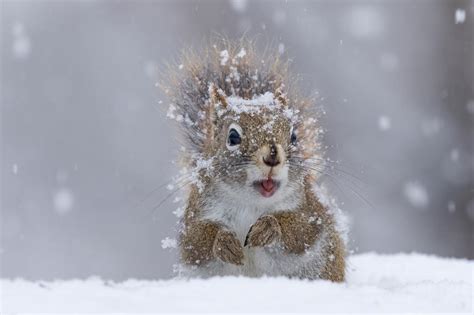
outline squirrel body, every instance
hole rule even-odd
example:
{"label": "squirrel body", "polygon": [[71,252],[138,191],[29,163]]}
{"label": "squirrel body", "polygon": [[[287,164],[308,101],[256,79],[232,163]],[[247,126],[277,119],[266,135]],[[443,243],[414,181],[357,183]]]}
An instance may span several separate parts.
{"label": "squirrel body", "polygon": [[321,202],[314,190],[314,184],[324,165],[323,153],[319,139],[322,130],[318,124],[318,116],[311,111],[312,101],[299,96],[288,73],[288,65],[274,55],[261,56],[255,53],[254,44],[242,41],[236,42],[224,40],[201,54],[188,54],[178,71],[174,71],[164,87],[171,101],[168,116],[180,122],[186,143],[183,149],[182,163],[184,167],[182,180],[189,189],[180,234],[180,259],[187,274],[205,277],[228,275],[263,276],[284,276],[311,279],[326,279],[339,282],[344,280],[346,250],[343,236],[333,211]]}

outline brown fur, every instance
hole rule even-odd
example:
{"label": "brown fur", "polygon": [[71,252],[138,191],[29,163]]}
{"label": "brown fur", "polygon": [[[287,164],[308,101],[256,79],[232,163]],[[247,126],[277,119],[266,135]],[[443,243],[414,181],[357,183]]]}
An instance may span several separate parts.
{"label": "brown fur", "polygon": [[255,247],[261,247],[266,246],[272,243],[281,239],[282,235],[282,231],[281,226],[279,222],[275,216],[271,215],[264,215],[257,220],[250,228],[245,240],[244,246]]}
{"label": "brown fur", "polygon": [[237,265],[243,265],[244,256],[242,247],[234,232],[224,230],[220,229],[217,233],[212,251],[213,251],[215,257],[221,260],[221,261]]}

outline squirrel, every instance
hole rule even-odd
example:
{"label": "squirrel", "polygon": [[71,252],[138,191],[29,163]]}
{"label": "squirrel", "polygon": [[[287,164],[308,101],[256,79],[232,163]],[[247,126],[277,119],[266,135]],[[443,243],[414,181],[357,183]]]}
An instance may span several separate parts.
{"label": "squirrel", "polygon": [[290,75],[289,64],[278,52],[259,55],[254,42],[247,40],[222,40],[199,52],[186,52],[179,64],[170,67],[166,82],[161,85],[170,102],[167,116],[178,121],[183,136],[182,161],[184,168],[182,179],[188,188],[179,235],[180,262],[189,275],[204,277],[229,275],[260,276],[282,276],[306,279],[324,279],[341,283],[345,278],[346,245],[336,217],[330,207],[322,202],[313,188],[324,163],[319,116],[314,110],[314,101],[299,94]]}

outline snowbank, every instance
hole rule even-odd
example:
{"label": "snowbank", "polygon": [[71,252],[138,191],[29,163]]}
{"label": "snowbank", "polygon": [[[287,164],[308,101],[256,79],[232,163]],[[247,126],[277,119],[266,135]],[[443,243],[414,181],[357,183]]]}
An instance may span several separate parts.
{"label": "snowbank", "polygon": [[463,312],[473,314],[473,261],[442,258],[417,254],[379,255],[370,253],[352,256],[349,261],[348,279],[346,284],[336,284],[324,281],[304,281],[279,278],[269,278],[257,279],[227,277],[208,280],[170,280],[156,281],[130,280],[121,283],[105,282],[97,278],[37,283],[21,280],[1,280],[1,313],[36,312],[170,312],[178,311],[193,312],[301,312],[408,312]]}

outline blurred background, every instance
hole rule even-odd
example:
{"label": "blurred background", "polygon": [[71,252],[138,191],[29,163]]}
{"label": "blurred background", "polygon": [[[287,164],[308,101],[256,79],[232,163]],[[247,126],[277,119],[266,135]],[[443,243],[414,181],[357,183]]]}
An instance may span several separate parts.
{"label": "blurred background", "polygon": [[322,123],[327,129],[328,156],[355,177],[339,174],[335,183],[329,178],[323,178],[343,209],[351,218],[350,248],[355,252],[375,251],[380,253],[417,252],[449,257],[474,258],[474,157],[473,153],[474,125],[474,1],[209,1],[25,1],[1,1],[1,238],[0,251],[1,277],[34,279],[81,278],[97,275],[106,279],[121,280],[132,277],[153,279],[171,277],[177,251],[162,247],[162,239],[176,237],[173,196],[157,207],[169,194],[164,186],[178,170],[172,163],[178,149],[173,133],[173,123],[166,120],[167,101],[155,84],[160,78],[158,70],[167,62],[175,60],[183,47],[200,45],[216,32],[238,39],[244,34],[262,44],[273,43],[277,50],[293,59],[292,70],[300,75],[302,90],[315,96],[326,111]]}

